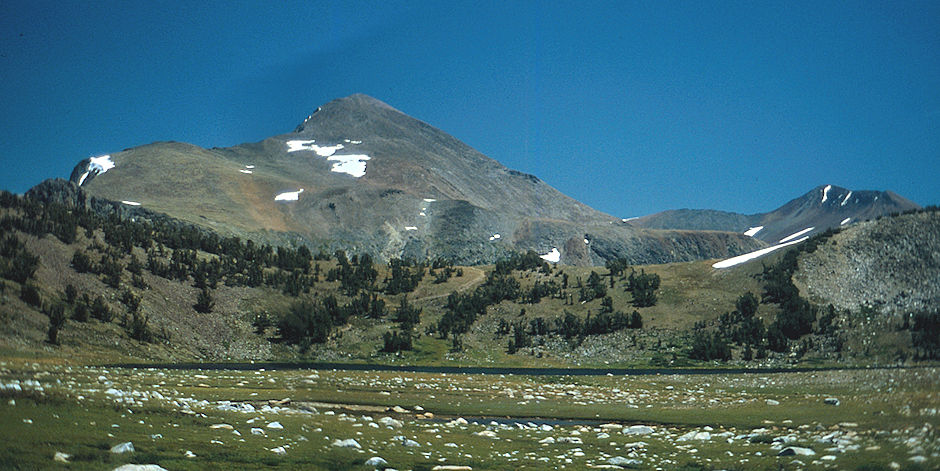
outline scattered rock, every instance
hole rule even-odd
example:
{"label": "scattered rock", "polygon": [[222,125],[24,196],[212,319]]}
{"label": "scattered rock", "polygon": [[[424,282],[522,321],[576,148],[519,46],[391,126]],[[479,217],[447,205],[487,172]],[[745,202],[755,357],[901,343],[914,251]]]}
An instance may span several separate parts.
{"label": "scattered rock", "polygon": [[190,450],[187,450],[184,454],[184,457],[189,458],[194,458],[198,455],[196,455]]}
{"label": "scattered rock", "polygon": [[351,448],[362,449],[361,445],[354,439],[348,439],[342,440],[336,439],[332,444],[332,446],[346,448]]}
{"label": "scattered rock", "polygon": [[704,431],[697,432],[695,431],[691,431],[683,435],[678,438],[677,441],[682,441],[699,440],[703,441],[712,439],[710,432]]}
{"label": "scattered rock", "polygon": [[639,460],[618,456],[615,456],[608,459],[607,462],[612,465],[619,466],[632,466],[641,464],[642,462]]}
{"label": "scattered rock", "polygon": [[276,422],[272,422],[267,425],[267,428],[272,429],[282,429],[284,428],[281,423],[274,421]]}
{"label": "scattered rock", "polygon": [[605,423],[607,424],[602,424],[598,427],[605,430],[619,430],[623,429],[623,425],[614,423]]}
{"label": "scattered rock", "polygon": [[165,469],[158,465],[152,464],[141,465],[139,464],[125,464],[114,469],[113,471],[168,471]]}
{"label": "scattered rock", "polygon": [[543,444],[554,444],[556,441],[554,437],[547,437],[538,441],[538,443]]}
{"label": "scattered rock", "polygon": [[214,424],[210,426],[210,429],[219,429],[230,430],[234,430],[233,426],[229,424],[221,423],[223,424]]}
{"label": "scattered rock", "polygon": [[401,421],[392,418],[387,416],[386,416],[379,419],[377,422],[388,427],[395,428],[401,428],[403,424]]}
{"label": "scattered rock", "polygon": [[384,469],[388,463],[385,459],[375,456],[366,461],[364,464],[367,466]]}
{"label": "scattered rock", "polygon": [[135,452],[134,446],[132,442],[125,442],[114,446],[110,449],[111,453],[120,454],[122,453]]}
{"label": "scattered rock", "polygon": [[841,405],[840,404],[840,400],[838,398],[832,397],[827,397],[829,398],[825,398],[823,402],[828,405],[837,406]]}
{"label": "scattered rock", "polygon": [[911,456],[908,460],[915,463],[923,463],[927,461],[926,457],[925,457],[921,455],[917,455],[915,456]]}
{"label": "scattered rock", "polygon": [[410,412],[406,409],[405,409],[400,406],[397,405],[389,409],[386,410],[389,411],[401,414],[408,413]]}
{"label": "scattered rock", "polygon": [[489,430],[484,430],[479,432],[475,433],[475,435],[486,438],[495,439],[499,438],[498,437],[495,431]]}
{"label": "scattered rock", "polygon": [[269,400],[268,403],[271,406],[286,406],[291,404],[291,399],[289,398],[283,398],[285,399],[277,400]]}
{"label": "scattered rock", "polygon": [[770,399],[768,399],[765,401],[767,405],[772,406],[776,406],[780,404],[780,402],[776,400]]}
{"label": "scattered rock", "polygon": [[61,452],[56,451],[53,458],[55,462],[68,463],[68,459],[71,458],[71,455]]}
{"label": "scattered rock", "polygon": [[286,455],[287,451],[286,450],[283,446],[277,446],[279,447],[271,448],[270,451],[278,455]]}
{"label": "scattered rock", "polygon": [[655,431],[652,427],[644,425],[635,425],[629,427],[623,428],[621,433],[629,435],[644,435],[653,433]]}
{"label": "scattered rock", "polygon": [[472,471],[472,467],[468,466],[452,465],[437,465],[432,468],[431,467],[432,471]]}
{"label": "scattered rock", "polygon": [[778,456],[791,456],[795,455],[804,456],[812,456],[816,454],[812,449],[801,447],[795,447],[791,446],[782,449],[778,454]]}
{"label": "scattered rock", "polygon": [[252,435],[264,435],[265,433],[263,429],[259,428],[251,428],[251,431],[250,431]]}

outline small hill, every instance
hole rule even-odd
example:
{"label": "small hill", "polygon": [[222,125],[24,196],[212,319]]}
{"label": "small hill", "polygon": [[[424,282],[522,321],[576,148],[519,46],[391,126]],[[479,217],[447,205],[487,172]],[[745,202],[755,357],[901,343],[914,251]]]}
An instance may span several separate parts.
{"label": "small hill", "polygon": [[632,263],[660,263],[737,255],[764,245],[740,234],[721,232],[700,233],[686,230],[656,231],[636,228],[562,194],[537,177],[511,170],[444,132],[365,95],[354,95],[324,104],[289,133],[233,147],[206,149],[178,142],[160,142],[80,161],[69,179],[90,195],[173,216],[219,233],[272,244],[299,243],[329,252],[340,249],[371,254],[381,261],[399,257],[420,259],[441,257],[463,264],[491,263],[513,251],[533,250],[544,255],[556,253],[562,264],[596,265],[615,257],[625,257]]}
{"label": "small hill", "polygon": [[795,234],[806,235],[819,234],[829,229],[886,215],[921,208],[918,205],[890,191],[855,191],[831,185],[822,185],[770,212],[747,215],[722,211],[685,209],[665,211],[629,221],[637,227],[660,229],[714,230],[744,233],[770,244],[775,244]]}

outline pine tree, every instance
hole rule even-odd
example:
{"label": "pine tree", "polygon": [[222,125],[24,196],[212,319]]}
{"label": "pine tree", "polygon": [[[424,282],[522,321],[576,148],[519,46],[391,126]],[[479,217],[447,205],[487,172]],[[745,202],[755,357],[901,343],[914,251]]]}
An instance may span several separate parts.
{"label": "pine tree", "polygon": [[210,313],[214,306],[214,302],[208,288],[203,288],[198,295],[197,300],[193,307],[197,312],[204,313]]}

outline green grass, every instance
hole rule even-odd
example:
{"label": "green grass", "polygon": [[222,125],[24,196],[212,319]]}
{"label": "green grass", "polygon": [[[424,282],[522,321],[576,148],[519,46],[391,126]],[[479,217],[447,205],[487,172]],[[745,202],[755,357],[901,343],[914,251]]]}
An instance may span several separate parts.
{"label": "green grass", "polygon": [[[888,466],[892,461],[907,464],[908,449],[900,444],[926,423],[939,426],[937,416],[922,416],[916,411],[937,405],[938,371],[934,369],[705,376],[567,377],[452,375],[389,372],[129,370],[54,366],[16,361],[2,364],[0,382],[34,380],[44,384],[44,392],[0,392],[0,461],[6,469],[45,469],[53,466],[52,457],[57,450],[74,456],[64,469],[110,469],[126,462],[157,463],[168,469],[368,469],[361,464],[372,455],[381,456],[398,469],[429,469],[439,463],[469,465],[477,469],[585,469],[591,464],[603,464],[608,456],[627,456],[626,443],[645,441],[641,469],[672,469],[689,464],[721,469],[790,469],[793,458],[778,458],[768,439],[794,434],[797,443],[817,450],[817,457],[803,460],[810,469],[823,469],[825,462],[811,463],[828,452],[813,437],[837,430],[857,435],[858,450],[839,455],[835,464],[842,470],[868,464]],[[302,402],[333,403],[332,407],[316,406],[318,413],[222,412],[215,407],[216,400],[249,401],[257,406],[289,397],[298,411]],[[576,422],[548,432],[510,427],[495,429],[498,440],[477,435],[492,420],[508,417],[519,420],[570,419]],[[657,434],[631,437],[614,432],[602,439],[596,423],[653,424]],[[160,391],[168,400],[153,399],[133,404],[119,403],[103,392],[110,387],[125,391]],[[730,432],[731,444],[723,436],[700,442],[677,442],[679,435],[711,426],[714,434]],[[397,404],[412,411],[417,405],[437,415],[433,421],[382,411]],[[404,422],[401,429],[371,428],[364,417],[376,420],[388,414]],[[168,401],[183,398],[210,402],[187,413]],[[356,438],[363,446],[362,452],[331,446],[334,439]],[[132,440],[137,451],[130,455],[111,455],[110,446]],[[447,422],[457,416],[479,421],[481,425],[448,426]],[[576,437],[584,443],[538,443],[548,437]],[[392,438],[400,434],[422,445],[411,449]],[[841,398],[842,406],[825,406],[821,400],[831,394]],[[231,424],[241,435],[209,426],[221,423]],[[760,439],[735,438],[762,427]],[[935,435],[922,444],[927,451],[938,444]],[[276,455],[271,448],[290,445],[286,455]],[[266,429],[265,424],[277,420],[284,430]],[[251,427],[265,428],[265,436],[251,435]],[[767,406],[766,399],[779,400],[780,406]],[[188,449],[196,458],[183,457]]]}

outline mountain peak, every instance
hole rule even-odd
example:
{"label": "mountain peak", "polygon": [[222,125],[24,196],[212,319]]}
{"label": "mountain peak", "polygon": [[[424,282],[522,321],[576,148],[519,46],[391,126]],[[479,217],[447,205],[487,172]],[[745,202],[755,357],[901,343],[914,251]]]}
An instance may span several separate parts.
{"label": "mountain peak", "polygon": [[299,133],[303,132],[311,122],[319,118],[334,119],[342,117],[353,117],[356,119],[366,119],[381,113],[390,111],[396,113],[401,112],[387,104],[371,96],[360,93],[356,93],[346,97],[334,99],[319,107],[312,113],[299,125],[295,128],[294,132]]}

